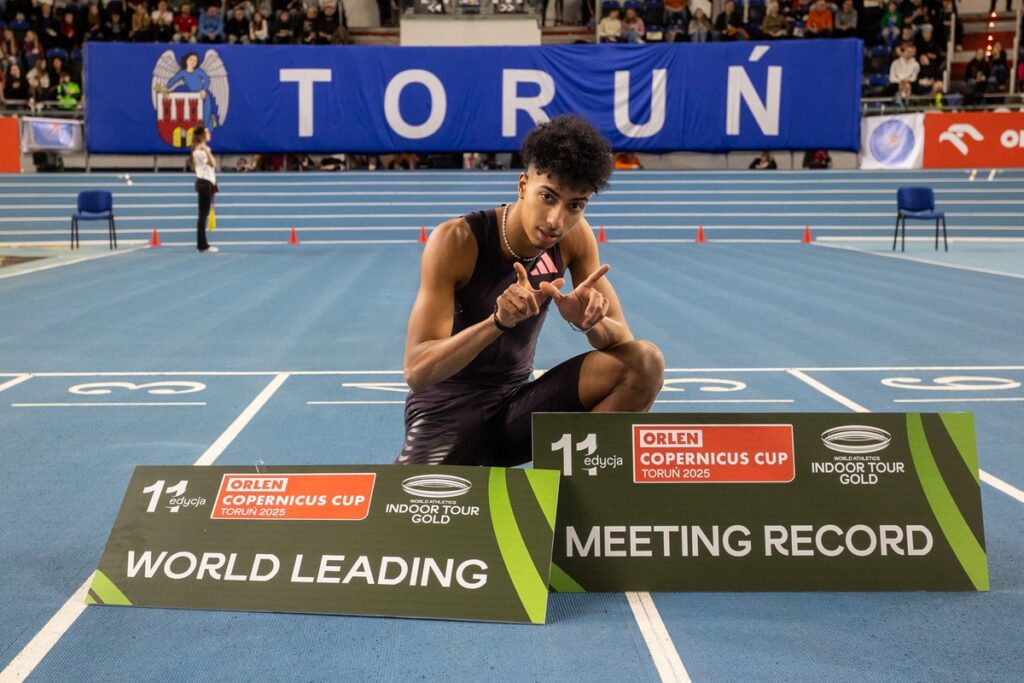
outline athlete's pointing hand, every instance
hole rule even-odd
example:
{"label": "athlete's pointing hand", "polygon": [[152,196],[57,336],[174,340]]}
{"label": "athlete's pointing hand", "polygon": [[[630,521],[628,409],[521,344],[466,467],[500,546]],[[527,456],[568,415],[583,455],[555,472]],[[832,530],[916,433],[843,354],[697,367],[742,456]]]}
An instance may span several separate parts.
{"label": "athlete's pointing hand", "polygon": [[563,295],[559,290],[560,286],[558,281],[540,283],[541,292],[554,300],[563,318],[583,331],[588,331],[604,319],[608,312],[610,303],[606,297],[598,290],[593,287],[610,269],[610,265],[604,264],[592,273],[571,292],[567,295]]}
{"label": "athlete's pointing hand", "polygon": [[[536,315],[540,312],[540,307],[549,297],[549,293],[533,288],[529,281],[527,271],[521,263],[517,262],[513,264],[517,277],[516,282],[510,285],[497,299],[495,315],[498,322],[505,327],[512,327],[523,320]],[[542,283],[553,287],[556,293],[558,288],[564,285],[564,278],[559,278],[552,283]]]}

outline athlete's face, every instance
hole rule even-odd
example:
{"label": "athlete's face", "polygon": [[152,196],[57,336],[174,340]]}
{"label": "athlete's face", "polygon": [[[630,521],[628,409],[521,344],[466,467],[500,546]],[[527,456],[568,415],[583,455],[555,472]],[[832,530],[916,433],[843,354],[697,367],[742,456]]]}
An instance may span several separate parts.
{"label": "athlete's face", "polygon": [[521,205],[519,215],[522,221],[524,233],[531,244],[541,249],[547,249],[558,243],[574,227],[580,222],[591,194],[567,186],[556,177],[539,173],[533,166],[521,174],[519,181],[519,192]]}

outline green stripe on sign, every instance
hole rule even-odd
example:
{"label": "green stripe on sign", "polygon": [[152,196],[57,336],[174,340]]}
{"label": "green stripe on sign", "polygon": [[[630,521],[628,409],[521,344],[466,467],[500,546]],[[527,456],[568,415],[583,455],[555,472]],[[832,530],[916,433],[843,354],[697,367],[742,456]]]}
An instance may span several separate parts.
{"label": "green stripe on sign", "polygon": [[122,605],[129,606],[133,603],[118,589],[116,585],[107,578],[101,571],[97,570],[94,574],[92,583],[90,588],[99,598],[105,605]]}
{"label": "green stripe on sign", "polygon": [[936,464],[925,435],[920,414],[906,414],[907,430],[911,452],[921,485],[935,517],[953,551],[976,590],[987,591],[989,587],[986,554],[971,531],[944,482]]}
{"label": "green stripe on sign", "polygon": [[568,593],[569,592],[586,592],[584,588],[578,583],[568,574],[554,563],[552,562],[551,566],[550,581],[551,588],[558,592]]}
{"label": "green stripe on sign", "polygon": [[541,509],[548,523],[549,528],[554,529],[555,514],[557,505],[557,496],[560,474],[555,470],[523,470]]}
{"label": "green stripe on sign", "polygon": [[973,414],[967,413],[944,413],[939,416],[956,447],[976,482],[979,482],[978,459],[975,439]]}
{"label": "green stripe on sign", "polygon": [[496,468],[490,470],[488,489],[492,523],[499,549],[509,575],[529,619],[534,623],[545,623],[548,591],[531,558],[515,519],[507,489],[505,468]]}

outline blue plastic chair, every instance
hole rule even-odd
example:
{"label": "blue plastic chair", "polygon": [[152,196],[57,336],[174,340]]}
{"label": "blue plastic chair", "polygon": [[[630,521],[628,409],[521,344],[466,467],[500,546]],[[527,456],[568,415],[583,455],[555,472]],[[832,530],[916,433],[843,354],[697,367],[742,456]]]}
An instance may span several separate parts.
{"label": "blue plastic chair", "polygon": [[78,224],[80,220],[99,220],[106,219],[108,223],[108,238],[109,248],[116,249],[117,245],[116,231],[112,206],[112,194],[108,191],[97,190],[79,192],[77,202],[77,212],[71,217],[71,249],[80,246]]}
{"label": "blue plastic chair", "polygon": [[935,249],[938,250],[939,225],[941,220],[944,248],[948,253],[948,245],[946,223],[944,212],[935,210],[934,192],[931,187],[915,186],[908,186],[897,189],[897,215],[893,246],[895,252],[897,237],[901,234],[900,229],[902,224],[901,251],[905,251],[906,219],[935,220],[936,225],[935,240]]}

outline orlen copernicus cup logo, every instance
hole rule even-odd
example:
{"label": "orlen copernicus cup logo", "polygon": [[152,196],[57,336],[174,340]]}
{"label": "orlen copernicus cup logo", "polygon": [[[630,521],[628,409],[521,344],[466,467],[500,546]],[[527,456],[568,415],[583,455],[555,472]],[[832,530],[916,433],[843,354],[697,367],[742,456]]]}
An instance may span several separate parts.
{"label": "orlen copernicus cup logo", "polygon": [[744,425],[633,425],[633,463],[635,483],[757,483],[790,482],[795,476],[793,428],[790,424]]}
{"label": "orlen copernicus cup logo", "polygon": [[216,519],[321,520],[356,521],[365,519],[368,514],[376,477],[375,473],[291,473],[287,474],[224,474],[211,518]]}
{"label": "orlen copernicus cup logo", "polygon": [[228,75],[223,62],[215,50],[206,50],[201,63],[198,53],[190,51],[179,57],[171,50],[166,50],[159,58],[154,68],[151,87],[152,103],[156,114],[157,128],[162,140],[173,147],[187,147],[191,145],[193,128],[203,124],[210,131],[224,124],[227,118],[229,94]]}

